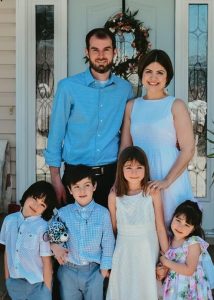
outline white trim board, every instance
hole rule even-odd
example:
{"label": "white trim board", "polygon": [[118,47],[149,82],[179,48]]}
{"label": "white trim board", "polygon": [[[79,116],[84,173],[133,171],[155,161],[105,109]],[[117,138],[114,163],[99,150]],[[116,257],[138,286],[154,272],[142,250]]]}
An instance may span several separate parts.
{"label": "white trim board", "polygon": [[36,120],[35,105],[35,54],[35,5],[54,5],[54,67],[55,89],[57,81],[60,79],[67,76],[67,0],[16,0],[16,198],[18,202],[26,188],[36,180],[36,162],[35,145],[36,133],[35,124]]}

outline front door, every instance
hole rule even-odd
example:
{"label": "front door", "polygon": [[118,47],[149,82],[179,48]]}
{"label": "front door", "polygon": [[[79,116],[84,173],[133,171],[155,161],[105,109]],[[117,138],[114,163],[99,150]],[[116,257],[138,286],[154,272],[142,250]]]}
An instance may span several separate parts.
{"label": "front door", "polygon": [[193,159],[189,165],[189,170],[192,182],[194,193],[200,204],[203,209],[203,226],[207,236],[214,236],[214,220],[213,216],[214,208],[214,186],[212,183],[212,174],[214,171],[214,162],[212,158],[207,158],[208,154],[213,153],[213,145],[207,139],[207,137],[214,140],[214,135],[210,134],[209,130],[214,131],[214,124],[213,113],[214,107],[213,103],[214,87],[213,83],[214,69],[214,61],[213,57],[214,43],[214,34],[213,30],[214,18],[214,5],[213,0],[176,0],[176,58],[176,83],[175,87],[176,95],[186,99],[192,119],[195,136],[196,146],[196,151]]}

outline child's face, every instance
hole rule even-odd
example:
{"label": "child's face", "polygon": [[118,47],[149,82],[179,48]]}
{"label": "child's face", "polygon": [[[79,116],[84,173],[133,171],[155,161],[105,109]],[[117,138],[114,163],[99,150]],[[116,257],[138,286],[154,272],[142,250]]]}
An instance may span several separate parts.
{"label": "child's face", "polygon": [[32,196],[30,197],[28,197],[25,202],[22,211],[22,213],[24,216],[25,217],[37,216],[42,215],[45,210],[46,210],[47,206],[45,203],[45,197],[40,198],[36,198]]}
{"label": "child's face", "polygon": [[123,167],[123,171],[124,177],[127,181],[128,183],[133,184],[140,184],[141,186],[141,181],[142,181],[145,175],[145,167],[138,162],[139,161],[134,160],[133,161],[129,161],[125,162],[125,163]]}
{"label": "child's face", "polygon": [[182,215],[176,216],[173,219],[171,224],[171,228],[175,238],[179,240],[180,239],[184,239],[194,230],[194,226],[186,222],[186,217],[183,213]]}
{"label": "child's face", "polygon": [[74,184],[71,184],[70,188],[68,185],[68,188],[70,192],[73,196],[76,201],[82,206],[86,206],[89,202],[90,203],[93,197],[93,192],[94,192],[96,188],[96,184],[93,186],[92,182],[90,178],[83,178],[83,179]]}

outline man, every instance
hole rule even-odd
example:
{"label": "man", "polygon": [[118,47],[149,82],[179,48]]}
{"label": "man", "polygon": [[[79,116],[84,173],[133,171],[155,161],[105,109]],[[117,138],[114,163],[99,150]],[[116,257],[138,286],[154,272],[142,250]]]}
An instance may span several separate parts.
{"label": "man", "polygon": [[[97,28],[90,31],[86,37],[86,55],[89,61],[89,67],[86,71],[64,79],[59,82],[53,106],[48,143],[45,153],[46,163],[50,166],[51,179],[56,191],[59,203],[66,203],[66,194],[65,187],[67,184],[66,178],[68,171],[78,164],[82,164],[90,166],[94,171],[97,183],[97,189],[93,197],[97,203],[107,206],[107,200],[110,189],[114,182],[119,143],[119,131],[121,126],[126,103],[133,95],[131,84],[111,73],[111,68],[113,64],[113,59],[116,54],[116,44],[114,35],[108,29],[102,28]],[[60,167],[63,160],[65,163],[65,169],[63,179],[60,178]]]}

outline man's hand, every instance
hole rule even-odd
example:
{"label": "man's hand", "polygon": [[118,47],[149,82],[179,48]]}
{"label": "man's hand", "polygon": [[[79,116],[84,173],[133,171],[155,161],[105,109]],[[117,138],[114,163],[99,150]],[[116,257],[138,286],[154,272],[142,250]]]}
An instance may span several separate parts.
{"label": "man's hand", "polygon": [[110,273],[109,274],[109,270],[103,269],[100,270],[100,271],[103,277],[104,278],[108,278]]}
{"label": "man's hand", "polygon": [[62,183],[60,175],[60,171],[59,168],[54,167],[50,167],[51,179],[51,181],[54,187],[56,193],[57,199],[59,204],[64,203],[66,203],[66,197],[67,199],[66,192],[64,185]]}
{"label": "man's hand", "polygon": [[53,182],[52,183],[54,187],[56,194],[58,203],[60,204],[62,203],[66,203],[66,191],[64,186],[61,181],[61,178],[60,180]]}

